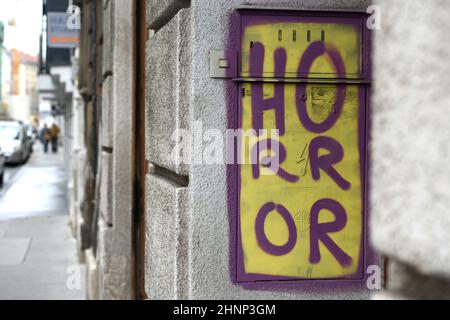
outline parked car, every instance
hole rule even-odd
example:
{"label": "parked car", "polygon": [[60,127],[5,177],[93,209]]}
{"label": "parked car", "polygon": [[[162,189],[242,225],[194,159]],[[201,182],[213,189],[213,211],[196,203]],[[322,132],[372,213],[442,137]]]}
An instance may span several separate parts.
{"label": "parked car", "polygon": [[0,147],[5,157],[5,162],[8,164],[18,164],[25,163],[30,156],[31,142],[27,134],[25,126],[19,122],[15,121],[0,121]]}

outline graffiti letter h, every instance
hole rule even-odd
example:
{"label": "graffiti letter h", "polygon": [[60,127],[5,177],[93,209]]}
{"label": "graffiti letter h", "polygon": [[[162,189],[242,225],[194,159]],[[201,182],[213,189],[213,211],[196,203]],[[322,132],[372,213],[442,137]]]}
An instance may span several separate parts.
{"label": "graffiti letter h", "polygon": [[[275,109],[276,125],[280,136],[285,134],[284,86],[282,83],[274,83],[274,97],[272,98],[264,99],[263,84],[261,83],[252,83],[251,87],[252,105],[252,119],[253,127],[259,136],[259,130],[263,128],[263,112],[271,109]],[[263,75],[264,65],[265,49],[263,45],[257,42],[252,46],[250,54],[250,76],[254,78],[261,78]],[[287,56],[285,48],[277,48],[274,53],[274,58],[275,72],[277,75],[285,73]]]}

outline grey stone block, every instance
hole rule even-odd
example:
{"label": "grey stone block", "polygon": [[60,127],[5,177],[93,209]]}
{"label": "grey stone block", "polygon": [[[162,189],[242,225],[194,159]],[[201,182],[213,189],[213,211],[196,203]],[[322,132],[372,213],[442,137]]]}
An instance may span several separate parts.
{"label": "grey stone block", "polygon": [[92,249],[88,249],[90,250],[86,250],[86,298],[89,300],[99,300],[99,276],[98,272],[97,261],[94,254],[93,255]]}
{"label": "grey stone block", "polygon": [[104,108],[104,111],[110,111],[102,117],[108,119],[109,143],[102,145],[111,148],[112,153],[103,153],[102,172],[101,201],[100,206],[102,210],[98,223],[97,244],[97,263],[99,278],[98,283],[99,291],[98,295],[100,299],[132,299],[134,294],[132,288],[132,270],[131,265],[132,245],[132,134],[133,90],[132,86],[133,70],[133,39],[130,35],[133,31],[133,4],[129,1],[112,1],[111,8],[113,17],[112,26],[113,30],[112,44],[114,48],[112,58],[112,75],[105,80],[105,89],[110,91],[108,96],[110,100],[107,104],[110,109]]}
{"label": "grey stone block", "polygon": [[113,88],[114,80],[113,76],[108,76],[103,83],[102,92],[102,108],[101,117],[102,115],[101,124],[101,140],[102,146],[109,147],[111,148],[113,145],[113,138],[114,132],[113,128],[114,114]]}
{"label": "grey stone block", "polygon": [[104,220],[100,217],[98,225],[98,245],[97,249],[98,271],[99,300],[126,300],[131,299],[132,295],[131,288],[131,264],[128,247],[129,243],[121,240],[120,234],[114,229],[107,226]]}
{"label": "grey stone block", "polygon": [[388,268],[388,283],[387,290],[394,293],[395,295],[404,297],[410,299],[441,299],[450,300],[450,280],[446,278],[435,277],[422,274],[412,267],[398,261],[390,260]]}
{"label": "grey stone block", "polygon": [[132,150],[133,146],[132,131],[133,94],[131,81],[133,74],[132,37],[130,37],[132,25],[131,2],[126,1],[115,2],[116,16],[123,15],[116,23],[115,54],[113,96],[114,104],[113,137],[112,169],[111,173],[112,185],[111,199],[113,222],[113,228],[104,229],[103,236],[106,252],[103,266],[104,268],[102,282],[101,299],[132,299],[134,295],[132,279],[132,257],[133,239],[132,232],[133,202],[132,188],[133,184],[132,171]]}
{"label": "grey stone block", "polygon": [[186,218],[188,206],[188,189],[180,187],[162,177],[153,175],[148,175],[146,179],[146,227],[145,231],[146,235],[145,252],[145,289],[147,294],[150,299],[180,299],[187,298],[187,229]]}
{"label": "grey stone block", "polygon": [[104,9],[103,16],[103,76],[113,71],[114,42],[114,5],[115,1],[111,0],[103,0],[103,11]]}
{"label": "grey stone block", "polygon": [[171,170],[181,175],[188,175],[188,165],[181,162],[178,156],[171,157],[176,142],[171,140],[173,133],[179,129],[189,129],[190,103],[190,90],[191,74],[190,70],[191,58],[190,31],[190,14],[188,9],[183,9],[165,26],[149,39],[147,46],[147,90],[148,94],[146,100],[146,153],[148,161]]}
{"label": "grey stone block", "polygon": [[113,194],[116,195],[113,199],[113,207],[116,231],[124,238],[130,237],[132,209],[132,155],[133,141],[132,134],[133,120],[132,116],[133,112],[133,100],[134,102],[132,82],[134,66],[133,65],[133,40],[130,35],[133,31],[133,14],[132,3],[128,1],[115,1],[114,6],[115,25],[114,34],[114,45],[115,49],[114,53],[113,82],[113,124],[111,129],[114,133],[113,140]]}
{"label": "grey stone block", "polygon": [[383,15],[382,29],[375,32],[374,73],[375,81],[372,114],[373,123],[371,149],[372,161],[370,178],[371,188],[371,215],[372,243],[384,254],[412,266],[425,275],[450,277],[450,216],[448,212],[450,205],[450,175],[449,171],[450,145],[447,140],[450,135],[450,77],[450,65],[447,60],[450,55],[450,43],[441,41],[448,36],[450,3],[446,1],[425,2],[417,0],[389,1],[377,1]]}
{"label": "grey stone block", "polygon": [[163,23],[165,19],[166,20],[170,20],[171,16],[175,15],[180,9],[189,7],[190,3],[190,0],[151,0],[147,2],[147,23],[149,27],[153,24],[158,23],[158,20]]}
{"label": "grey stone block", "polygon": [[[72,177],[72,182],[68,183],[67,191],[68,195],[69,211],[69,226],[71,230],[71,233],[72,237],[76,237],[76,227],[77,221],[76,216],[75,195],[74,190],[75,192],[75,174],[74,176],[75,171],[71,169]],[[0,230],[0,239],[1,237],[1,228]],[[76,161],[72,162],[76,165]],[[71,158],[76,159],[76,156]]]}
{"label": "grey stone block", "polygon": [[113,159],[111,154],[102,151],[101,157],[102,157],[101,171],[101,175],[100,196],[100,211],[105,222],[109,226],[114,226],[113,208],[112,204],[113,198]]}
{"label": "grey stone block", "polygon": [[77,173],[76,171],[77,179],[77,187],[76,194],[77,196],[75,204],[76,226],[76,234],[75,238],[77,239],[77,251],[80,264],[85,262],[85,257],[83,241],[82,234],[82,226],[84,222],[82,210],[82,205],[84,197],[85,179],[84,172],[84,168],[86,164],[86,148],[81,148],[78,153],[77,162]]}

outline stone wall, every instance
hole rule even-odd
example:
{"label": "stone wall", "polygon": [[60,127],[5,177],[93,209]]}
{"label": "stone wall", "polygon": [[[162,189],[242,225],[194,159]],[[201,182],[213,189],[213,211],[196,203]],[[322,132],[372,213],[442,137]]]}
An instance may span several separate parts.
{"label": "stone wall", "polygon": [[134,291],[132,261],[133,238],[132,219],[132,177],[133,87],[133,2],[126,0],[80,0],[73,3],[81,7],[82,19],[80,58],[80,72],[77,85],[84,102],[79,101],[74,110],[74,123],[73,130],[76,137],[73,152],[73,187],[69,196],[72,213],[71,223],[77,238],[80,260],[87,263],[87,298],[92,299],[131,299],[135,297]]}
{"label": "stone wall", "polygon": [[192,128],[195,121],[202,121],[204,128],[217,128],[224,132],[227,127],[227,101],[230,97],[225,80],[209,78],[209,51],[215,49],[227,49],[229,38],[240,38],[235,30],[230,30],[232,16],[238,7],[257,8],[366,11],[369,1],[327,1],[297,0],[293,1],[271,0],[194,0],[190,1],[176,0],[154,0],[148,2],[148,25],[155,33],[147,42],[147,119],[146,153],[151,169],[147,177],[146,250],[145,288],[149,299],[257,299],[350,298],[361,299],[370,297],[368,291],[361,287],[326,289],[319,284],[300,290],[286,286],[280,289],[250,290],[233,283],[230,274],[229,226],[227,206],[227,169],[225,165],[181,165],[169,154],[175,144],[171,139],[173,131]]}
{"label": "stone wall", "polygon": [[101,131],[101,174],[98,244],[97,259],[98,257],[100,280],[100,299],[130,299],[134,296],[132,278],[134,274],[132,268],[132,206],[132,134],[133,90],[132,86],[133,72],[133,22],[132,18],[133,6],[131,1],[115,0],[103,0],[103,97]]}
{"label": "stone wall", "polygon": [[448,172],[450,125],[449,63],[450,44],[445,41],[450,25],[449,19],[450,3],[444,0],[431,1],[407,0],[393,1],[379,0],[374,2],[381,9],[382,29],[375,32],[374,70],[373,123],[371,149],[372,160],[371,185],[372,242],[380,252],[388,257],[388,290],[399,296],[414,298],[450,298],[450,256],[449,252],[450,236],[450,216],[446,211],[450,203],[450,176]]}

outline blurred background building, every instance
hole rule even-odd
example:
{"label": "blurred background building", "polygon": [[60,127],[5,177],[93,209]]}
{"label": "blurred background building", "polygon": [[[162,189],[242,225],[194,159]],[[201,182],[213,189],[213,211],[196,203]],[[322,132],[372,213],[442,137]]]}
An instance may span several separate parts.
{"label": "blurred background building", "polygon": [[38,57],[22,52],[18,49],[13,47],[8,48],[4,46],[4,38],[7,32],[12,32],[16,26],[14,21],[9,21],[7,29],[2,22],[0,28],[1,35],[0,40],[1,44],[0,53],[0,103],[1,107],[0,111],[3,117],[7,117],[29,123],[35,121],[39,112],[39,104],[37,76],[39,70]]}
{"label": "blurred background building", "polygon": [[17,49],[12,49],[11,55],[12,65],[12,73],[11,94],[7,110],[7,114],[13,119],[20,120],[28,123],[37,119],[39,112],[39,102],[37,78],[38,70],[38,57],[29,55],[18,51]]}

